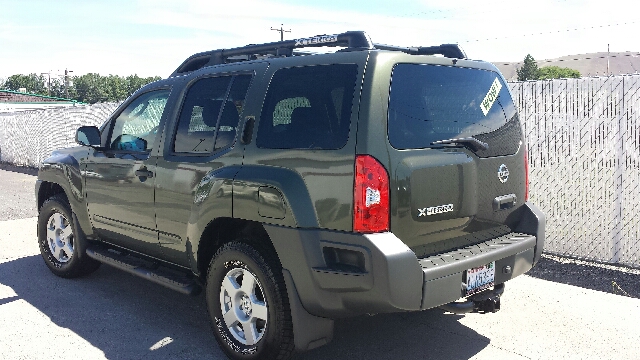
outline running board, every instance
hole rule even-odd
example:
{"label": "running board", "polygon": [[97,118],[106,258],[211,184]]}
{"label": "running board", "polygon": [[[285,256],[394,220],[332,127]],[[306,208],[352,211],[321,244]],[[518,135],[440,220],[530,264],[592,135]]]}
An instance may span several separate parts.
{"label": "running board", "polygon": [[91,247],[86,249],[86,255],[100,262],[114,267],[179,292],[188,295],[196,295],[200,293],[202,289],[193,279],[189,279],[180,273],[161,266],[154,266],[154,264],[130,255],[100,247]]}

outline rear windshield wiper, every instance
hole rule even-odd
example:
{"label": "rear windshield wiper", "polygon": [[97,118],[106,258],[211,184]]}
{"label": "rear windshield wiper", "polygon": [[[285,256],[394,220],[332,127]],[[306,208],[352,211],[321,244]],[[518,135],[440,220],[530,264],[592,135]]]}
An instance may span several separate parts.
{"label": "rear windshield wiper", "polygon": [[488,144],[477,139],[473,137],[465,137],[467,138],[462,138],[442,140],[432,142],[431,145],[450,144],[458,144],[469,147],[474,151],[482,150],[486,150],[489,148]]}

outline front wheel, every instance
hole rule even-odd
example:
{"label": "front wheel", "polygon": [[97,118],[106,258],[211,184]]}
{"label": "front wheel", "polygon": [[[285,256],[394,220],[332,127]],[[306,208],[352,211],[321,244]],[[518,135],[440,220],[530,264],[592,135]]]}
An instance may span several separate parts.
{"label": "front wheel", "polygon": [[227,355],[233,359],[288,359],[293,351],[293,328],[287,294],[281,269],[276,258],[263,255],[250,245],[239,242],[230,242],[219,249],[212,259],[207,277],[206,298],[208,310],[211,318],[216,339]]}
{"label": "front wheel", "polygon": [[86,255],[81,257],[78,252],[77,240],[77,231],[74,224],[71,210],[66,197],[63,195],[59,194],[53,196],[44,202],[40,210],[38,221],[38,241],[41,254],[44,259],[47,266],[57,276],[68,278],[72,278],[86,275],[96,270],[101,264],[95,260],[87,257]]}

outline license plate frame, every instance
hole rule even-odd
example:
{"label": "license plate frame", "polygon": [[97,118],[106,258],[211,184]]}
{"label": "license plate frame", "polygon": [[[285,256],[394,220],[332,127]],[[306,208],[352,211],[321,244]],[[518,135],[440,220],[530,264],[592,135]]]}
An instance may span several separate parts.
{"label": "license plate frame", "polygon": [[495,285],[495,261],[494,261],[487,264],[469,269],[465,270],[465,275],[463,292],[464,298],[478,293],[488,289]]}

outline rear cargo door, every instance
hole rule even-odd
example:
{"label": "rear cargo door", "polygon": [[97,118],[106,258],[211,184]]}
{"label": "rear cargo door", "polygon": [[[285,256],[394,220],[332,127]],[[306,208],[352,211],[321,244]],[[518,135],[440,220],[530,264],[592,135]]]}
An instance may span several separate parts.
{"label": "rear cargo door", "polygon": [[495,71],[463,67],[421,64],[395,64],[392,75],[388,114],[388,142],[390,158],[391,196],[391,230],[421,257],[484,241],[509,232],[513,216],[508,216],[524,202],[525,185],[524,152],[520,122],[504,79]]}

